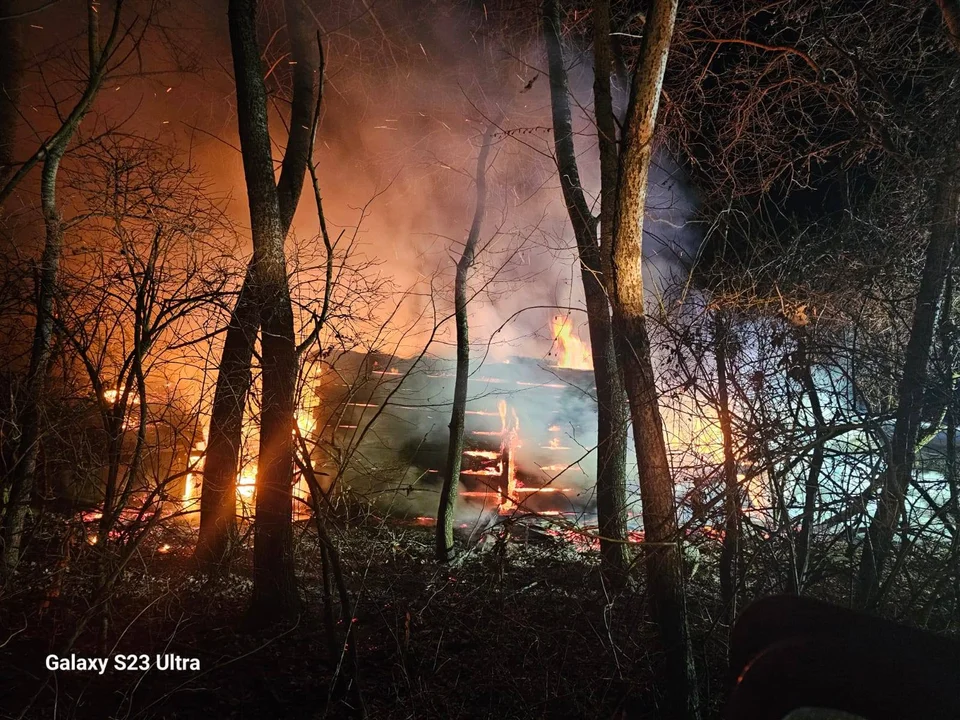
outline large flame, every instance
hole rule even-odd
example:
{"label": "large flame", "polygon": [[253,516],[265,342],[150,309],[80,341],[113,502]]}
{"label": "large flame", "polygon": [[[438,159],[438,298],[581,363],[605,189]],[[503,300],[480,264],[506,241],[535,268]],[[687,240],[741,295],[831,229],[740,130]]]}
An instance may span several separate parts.
{"label": "large flame", "polygon": [[569,316],[558,315],[553,318],[552,327],[558,359],[557,366],[561,368],[588,370],[593,368],[592,354],[588,346],[574,333],[572,322]]}

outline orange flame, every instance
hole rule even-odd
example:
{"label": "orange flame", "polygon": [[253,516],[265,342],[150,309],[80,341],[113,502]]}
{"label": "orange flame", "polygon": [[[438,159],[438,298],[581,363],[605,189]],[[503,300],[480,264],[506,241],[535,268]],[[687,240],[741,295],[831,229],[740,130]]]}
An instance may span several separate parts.
{"label": "orange flame", "polygon": [[571,369],[588,370],[593,368],[592,355],[590,349],[573,331],[572,321],[569,316],[558,315],[553,318],[552,325],[554,340],[558,353],[558,367]]}
{"label": "orange flame", "polygon": [[501,421],[501,464],[500,481],[501,499],[499,506],[499,514],[506,514],[516,509],[517,501],[516,484],[517,486],[515,453],[519,443],[519,420],[515,410],[510,408],[511,417],[508,419],[508,407],[506,401],[502,399],[498,403],[498,411]]}

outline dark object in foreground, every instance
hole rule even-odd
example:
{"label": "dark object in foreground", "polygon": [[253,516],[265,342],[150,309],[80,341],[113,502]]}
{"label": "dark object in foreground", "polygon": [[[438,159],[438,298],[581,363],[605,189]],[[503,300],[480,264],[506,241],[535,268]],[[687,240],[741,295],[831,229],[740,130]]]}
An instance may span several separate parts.
{"label": "dark object in foreground", "polygon": [[869,720],[953,720],[960,717],[960,642],[819,601],[789,596],[775,596],[762,599],[747,608],[738,620],[732,634],[730,660],[736,684],[725,710],[727,720],[780,720],[797,708],[827,708],[855,714]]}

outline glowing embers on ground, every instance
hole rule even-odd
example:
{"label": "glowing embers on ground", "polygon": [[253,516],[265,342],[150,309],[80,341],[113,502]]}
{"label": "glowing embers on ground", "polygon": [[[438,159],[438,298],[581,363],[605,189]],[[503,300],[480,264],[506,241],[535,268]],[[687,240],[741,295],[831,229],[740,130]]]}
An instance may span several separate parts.
{"label": "glowing embers on ground", "polygon": [[557,366],[561,368],[584,370],[589,370],[593,368],[592,354],[589,347],[574,333],[572,319],[568,316],[558,315],[553,318],[552,326],[554,341],[554,351],[558,358]]}

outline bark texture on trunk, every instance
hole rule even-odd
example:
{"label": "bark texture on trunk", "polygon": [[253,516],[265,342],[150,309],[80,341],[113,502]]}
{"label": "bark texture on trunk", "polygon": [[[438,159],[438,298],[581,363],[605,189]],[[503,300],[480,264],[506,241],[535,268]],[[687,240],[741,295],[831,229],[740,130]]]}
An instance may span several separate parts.
{"label": "bark texture on trunk", "polygon": [[677,0],[653,0],[648,11],[638,62],[633,77],[619,163],[615,221],[611,251],[611,273],[607,279],[614,316],[614,340],[623,373],[630,410],[637,457],[645,536],[646,575],[652,613],[666,657],[665,690],[670,718],[698,718],[700,714],[695,670],[687,623],[674,483],[668,462],[645,316],[643,279],[641,267],[643,222],[657,111],[677,10]]}
{"label": "bark texture on trunk", "polygon": [[[229,320],[218,372],[204,464],[200,509],[201,516],[196,558],[208,571],[222,571],[232,554],[236,538],[236,486],[241,444],[244,411],[252,380],[251,368],[255,343],[261,323],[261,312],[255,289],[255,262],[253,259],[246,272],[236,305]],[[301,0],[287,0],[284,4],[291,55],[295,63],[288,140],[276,186],[281,231],[284,238],[288,234],[300,197],[308,164],[314,125],[312,115],[318,90],[319,47],[314,45],[310,29],[312,25]]]}
{"label": "bark texture on trunk", "polygon": [[228,562],[236,541],[236,478],[241,448],[244,411],[252,380],[252,360],[259,324],[259,313],[253,294],[252,263],[246,273],[235,308],[231,314],[220,359],[205,453],[201,492],[199,536],[195,556],[199,563],[209,571],[222,570]]}
{"label": "bark texture on trunk", "polygon": [[45,159],[41,179],[41,203],[45,233],[43,254],[41,258],[36,291],[37,312],[29,365],[25,386],[25,403],[19,419],[21,436],[18,445],[18,458],[12,474],[9,495],[4,514],[2,532],[4,568],[11,571],[18,562],[26,516],[34,486],[41,433],[41,407],[51,352],[54,322],[53,309],[64,239],[63,225],[56,193],[56,184],[63,148],[59,147]]}
{"label": "bark texture on trunk", "polygon": [[[548,59],[555,152],[563,197],[576,239],[586,306],[598,401],[597,506],[602,561],[609,577],[619,581],[624,578],[629,562],[626,540],[626,489],[625,478],[627,427],[626,400],[613,347],[611,316],[604,283],[600,248],[597,235],[598,223],[590,210],[581,184],[576,156],[567,73],[563,58],[557,0],[545,0],[543,6],[544,30]],[[598,76],[595,93],[602,152],[601,172],[608,170],[609,150],[613,149],[613,184],[616,180],[615,140],[607,144],[605,132],[612,132],[612,107],[609,103],[609,71],[604,85]],[[607,187],[601,202],[601,226],[610,229],[613,209],[611,188]],[[607,103],[600,99],[605,93]],[[603,222],[606,210],[607,222]]]}
{"label": "bark texture on trunk", "polygon": [[228,15],[237,94],[238,122],[253,241],[251,285],[261,327],[262,387],[260,442],[256,488],[254,587],[250,613],[254,621],[274,621],[289,617],[299,610],[292,546],[292,505],[293,429],[298,362],[284,248],[285,230],[273,169],[267,107],[267,96],[256,29],[256,0],[230,0]]}
{"label": "bark texture on trunk", "polygon": [[465,418],[470,365],[468,302],[468,277],[475,260],[475,256],[486,208],[488,160],[496,124],[491,122],[484,134],[477,161],[476,180],[476,203],[474,216],[463,251],[457,265],[455,280],[455,317],[457,344],[457,356],[454,395],[449,426],[450,432],[444,479],[442,484],[437,518],[435,555],[439,562],[449,562],[455,555],[454,538],[455,512],[464,446]]}
{"label": "bark texture on trunk", "polygon": [[874,608],[878,604],[885,566],[890,556],[898,523],[903,512],[906,492],[912,477],[920,431],[924,397],[927,385],[928,367],[940,303],[957,235],[957,219],[960,184],[954,172],[937,178],[933,194],[933,217],[898,391],[898,403],[891,443],[887,473],[878,501],[878,505],[865,537],[859,571],[856,601],[861,607]]}

